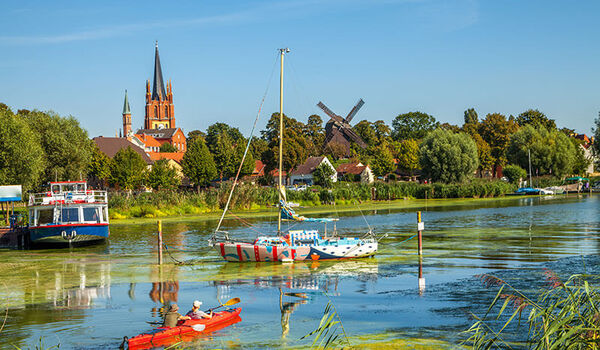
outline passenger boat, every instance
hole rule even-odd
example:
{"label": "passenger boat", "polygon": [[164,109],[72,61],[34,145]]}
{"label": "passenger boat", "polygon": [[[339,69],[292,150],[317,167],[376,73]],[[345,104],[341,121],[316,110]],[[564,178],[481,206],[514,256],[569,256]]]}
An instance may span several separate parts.
{"label": "passenger boat", "polygon": [[[232,194],[235,189],[241,166],[236,177],[223,213],[209,242],[226,261],[233,262],[282,262],[312,260],[331,260],[367,257],[376,254],[378,247],[378,240],[370,229],[363,237],[338,237],[335,227],[335,218],[309,218],[297,215],[286,202],[285,188],[282,183],[282,153],[283,139],[279,136],[279,158],[278,181],[279,209],[277,235],[260,235],[253,241],[244,241],[231,238],[227,231],[220,231],[221,224],[228,209]],[[334,229],[332,234],[323,236],[316,230],[296,230],[285,233],[280,229],[282,220],[301,222],[334,222]],[[290,49],[280,49],[280,95],[279,134],[283,135],[283,68],[284,54],[288,53]],[[247,153],[252,137],[250,136],[243,159]]]}
{"label": "passenger boat", "polygon": [[29,242],[33,245],[79,245],[103,242],[109,237],[109,219],[107,199],[107,191],[88,190],[86,181],[67,181],[63,182],[51,182],[49,192],[30,194],[28,205],[29,219]]}
{"label": "passenger boat", "polygon": [[150,349],[155,347],[171,345],[180,341],[190,341],[196,339],[200,336],[219,330],[241,321],[240,315],[241,308],[232,309],[214,313],[211,319],[188,320],[181,322],[177,327],[160,327],[150,332],[141,334],[126,340],[129,349]]}

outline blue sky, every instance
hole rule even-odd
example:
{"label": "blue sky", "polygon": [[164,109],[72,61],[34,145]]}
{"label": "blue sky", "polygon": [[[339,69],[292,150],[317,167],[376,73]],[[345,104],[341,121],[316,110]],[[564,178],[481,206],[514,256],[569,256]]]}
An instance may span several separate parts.
{"label": "blue sky", "polygon": [[354,120],[384,120],[389,123],[397,114],[417,110],[431,114],[440,121],[462,125],[463,111],[473,106],[481,117],[492,112],[516,115],[529,108],[537,108],[564,126],[588,133],[600,108],[600,54],[598,17],[600,5],[599,1],[565,1],[387,0],[293,0],[289,1],[102,1],[98,2],[76,1],[5,1],[0,16],[0,100],[15,109],[22,108],[48,110],[77,117],[91,136],[111,136],[120,128],[124,90],[128,89],[135,129],[143,125],[145,81],[152,78],[154,43],[158,39],[164,78],[172,80],[177,124],[187,132],[221,121],[239,127],[244,134],[248,134],[265,90],[270,86],[259,126],[263,127],[269,115],[278,110],[278,84],[277,71],[268,85],[279,47],[289,47],[292,51],[286,58],[285,113],[303,121],[311,114],[320,112],[315,104],[321,100],[338,114],[345,115],[360,97],[367,102]]}

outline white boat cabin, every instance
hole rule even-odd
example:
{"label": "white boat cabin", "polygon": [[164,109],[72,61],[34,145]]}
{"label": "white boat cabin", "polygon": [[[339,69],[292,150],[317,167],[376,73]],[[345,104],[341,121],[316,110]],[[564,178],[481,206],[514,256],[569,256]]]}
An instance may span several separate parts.
{"label": "white boat cabin", "polygon": [[79,223],[82,224],[105,223],[109,223],[109,216],[107,202],[107,191],[88,190],[86,181],[77,181],[75,182],[51,182],[49,192],[31,194],[29,198],[29,223],[30,227],[49,225],[55,225]]}

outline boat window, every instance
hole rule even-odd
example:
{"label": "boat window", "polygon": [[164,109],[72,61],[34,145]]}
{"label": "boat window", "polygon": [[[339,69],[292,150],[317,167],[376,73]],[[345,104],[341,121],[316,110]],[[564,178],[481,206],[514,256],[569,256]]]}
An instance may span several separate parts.
{"label": "boat window", "polygon": [[95,222],[99,223],[100,221],[100,216],[98,210],[98,208],[91,207],[89,208],[83,208],[83,215],[84,221],[89,222]]}
{"label": "boat window", "polygon": [[55,194],[60,192],[60,185],[52,185],[51,188],[52,192],[55,193]]}
{"label": "boat window", "polygon": [[85,184],[77,184],[77,192],[85,192]]}
{"label": "boat window", "polygon": [[78,216],[78,208],[63,208],[62,211],[62,222],[77,222],[79,221]]}
{"label": "boat window", "polygon": [[48,224],[53,223],[53,209],[42,209],[37,211],[37,224],[40,225]]}

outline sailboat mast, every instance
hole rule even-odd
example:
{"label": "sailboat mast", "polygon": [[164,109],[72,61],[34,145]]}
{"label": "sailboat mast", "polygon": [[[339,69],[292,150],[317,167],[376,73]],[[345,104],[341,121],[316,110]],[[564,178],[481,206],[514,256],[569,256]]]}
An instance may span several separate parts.
{"label": "sailboat mast", "polygon": [[283,128],[283,75],[284,59],[284,55],[290,51],[289,48],[283,48],[279,49],[280,53],[280,100],[279,123],[279,158],[278,181],[278,196],[279,200],[278,209],[278,222],[277,231],[279,235],[281,232],[281,228],[282,192],[283,191],[282,184],[282,150]]}
{"label": "sailboat mast", "polygon": [[529,172],[529,186],[527,187],[533,188],[532,177],[531,157],[530,153],[530,149],[528,149],[528,154]]}

